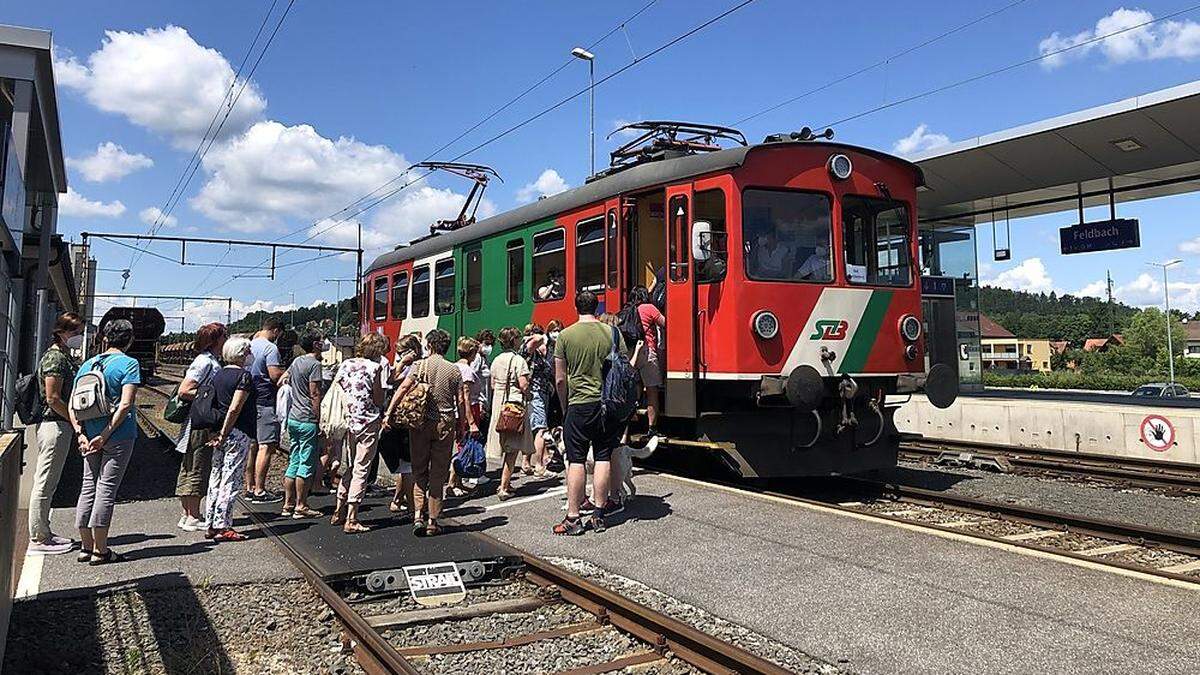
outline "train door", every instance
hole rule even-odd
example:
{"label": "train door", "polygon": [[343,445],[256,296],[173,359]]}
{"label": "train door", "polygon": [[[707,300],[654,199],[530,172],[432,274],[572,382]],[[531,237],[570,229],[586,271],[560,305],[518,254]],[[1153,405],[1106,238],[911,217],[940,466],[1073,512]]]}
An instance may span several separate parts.
{"label": "train door", "polygon": [[624,242],[625,238],[622,233],[621,220],[621,198],[614,198],[606,201],[605,206],[605,288],[603,297],[605,306],[610,311],[616,311],[622,306],[625,291],[620,283],[623,278],[621,270],[621,263],[626,257],[620,254],[624,249]]}
{"label": "train door", "polygon": [[695,282],[691,274],[691,234],[692,188],[690,184],[666,188],[665,230],[666,262],[666,293],[664,314],[666,318],[666,369],[663,409],[666,416],[694,418],[697,412],[696,305]]}

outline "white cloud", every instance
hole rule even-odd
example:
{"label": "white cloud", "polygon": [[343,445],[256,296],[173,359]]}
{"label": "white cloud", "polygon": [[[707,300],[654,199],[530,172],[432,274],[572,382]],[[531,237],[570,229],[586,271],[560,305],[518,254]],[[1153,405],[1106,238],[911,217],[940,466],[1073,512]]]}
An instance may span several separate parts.
{"label": "white cloud", "polygon": [[1107,285],[1105,280],[1099,280],[1090,283],[1071,294],[1077,297],[1091,297],[1103,299],[1107,297]]}
{"label": "white cloud", "polygon": [[[1045,55],[1078,45],[1084,45],[1075,49],[1043,59],[1042,66],[1047,69],[1057,68],[1072,60],[1079,60],[1098,49],[1109,63],[1120,64],[1125,62],[1176,58],[1185,60],[1200,57],[1200,24],[1192,21],[1166,21],[1149,25],[1142,25],[1154,19],[1153,13],[1140,9],[1127,9],[1122,7],[1099,19],[1094,28],[1071,35],[1064,36],[1056,31],[1039,42],[1039,53]],[[1105,35],[1112,35],[1101,40],[1096,39]]]}
{"label": "white cloud", "polygon": [[329,214],[376,188],[405,170],[409,164],[404,157],[381,145],[369,145],[352,138],[340,137],[335,140],[323,137],[310,125],[287,126],[275,121],[264,121],[254,125],[241,136],[212,150],[202,163],[209,177],[190,204],[205,215],[236,230],[258,231],[278,226],[286,217],[313,218]]}
{"label": "white cloud", "polygon": [[1035,293],[1048,293],[1055,290],[1053,280],[1049,275],[1043,261],[1036,257],[1024,260],[1015,267],[1000,272],[996,277],[982,280],[983,285]]}
{"label": "white cloud", "polygon": [[64,216],[90,218],[97,217],[116,217],[122,215],[126,209],[123,203],[118,200],[106,203],[101,201],[87,199],[72,188],[68,187],[67,193],[60,196],[58,206],[60,215]]}
{"label": "white cloud", "polygon": [[153,160],[146,155],[128,152],[121,146],[109,141],[98,145],[94,153],[83,157],[67,157],[66,164],[75,169],[89,182],[103,182],[120,179],[140,169],[148,168],[154,165]]}
{"label": "white cloud", "polygon": [[893,153],[902,156],[907,156],[944,146],[950,143],[949,137],[939,133],[930,133],[926,124],[922,123],[915,128],[911,134],[896,141],[893,147]]}
{"label": "white cloud", "polygon": [[[55,53],[55,67],[59,85],[79,91],[94,106],[103,111],[121,115],[133,123],[169,137],[181,147],[195,144],[207,129],[214,114],[223,103],[235,78],[234,69],[217,50],[200,46],[184,28],[169,25],[163,29],[149,28],[142,32],[106,31],[101,47],[87,57],[86,64],[67,54]],[[222,132],[225,137],[240,133],[260,117],[266,106],[266,100],[253,84],[249,84],[242,93]]]}
{"label": "white cloud", "polygon": [[178,219],[173,215],[164,215],[160,208],[152,206],[141,210],[138,217],[145,223],[151,225],[158,223],[167,227],[175,227],[178,223]]}
{"label": "white cloud", "polygon": [[1181,252],[1189,254],[1200,254],[1200,237],[1199,237],[1179,243],[1179,249]]}
{"label": "white cloud", "polygon": [[517,193],[516,198],[519,203],[527,203],[543,197],[547,197],[567,190],[571,186],[553,169],[548,168],[542,172],[536,180],[523,186]]}
{"label": "white cloud", "polygon": [[[1121,302],[1140,307],[1162,307],[1164,298],[1160,275],[1144,272],[1131,282],[1119,286],[1114,289],[1114,294]],[[1200,282],[1190,282],[1174,279],[1170,279],[1169,284],[1171,307],[1188,313],[1200,311]]]}

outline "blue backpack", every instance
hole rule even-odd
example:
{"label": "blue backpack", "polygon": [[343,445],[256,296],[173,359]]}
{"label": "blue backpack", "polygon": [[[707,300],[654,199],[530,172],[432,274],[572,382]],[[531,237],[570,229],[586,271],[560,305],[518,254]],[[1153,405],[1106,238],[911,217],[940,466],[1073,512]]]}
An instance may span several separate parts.
{"label": "blue backpack", "polygon": [[484,445],[475,435],[470,435],[461,445],[453,460],[453,465],[457,476],[464,478],[477,478],[482,477],[486,469],[486,457]]}
{"label": "blue backpack", "polygon": [[617,328],[613,327],[610,351],[603,364],[603,378],[601,396],[602,405],[605,412],[605,419],[622,423],[628,420],[636,411],[641,392],[640,376],[627,357],[620,352],[619,342],[622,338]]}

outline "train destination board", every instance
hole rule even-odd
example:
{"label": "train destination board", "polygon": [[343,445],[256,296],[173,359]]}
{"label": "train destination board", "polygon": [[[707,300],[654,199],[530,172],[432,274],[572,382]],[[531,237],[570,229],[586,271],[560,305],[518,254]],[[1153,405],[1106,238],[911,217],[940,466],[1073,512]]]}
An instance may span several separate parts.
{"label": "train destination board", "polygon": [[1140,228],[1138,219],[1113,219],[1109,220],[1085,223],[1060,228],[1060,247],[1063,255],[1140,247]]}

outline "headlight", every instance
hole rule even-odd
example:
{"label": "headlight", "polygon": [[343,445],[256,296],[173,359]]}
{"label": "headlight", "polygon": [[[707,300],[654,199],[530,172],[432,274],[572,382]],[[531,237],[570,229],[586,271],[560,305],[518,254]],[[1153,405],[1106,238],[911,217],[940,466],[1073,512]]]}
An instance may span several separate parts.
{"label": "headlight", "polygon": [[779,333],[779,322],[776,316],[772,312],[765,310],[761,310],[752,317],[752,328],[755,334],[762,339],[767,340],[774,338]]}
{"label": "headlight", "polygon": [[852,163],[848,156],[841,154],[835,154],[830,157],[828,161],[828,170],[835,179],[840,180],[845,180],[849,178],[853,170]]}
{"label": "headlight", "polygon": [[906,341],[914,342],[920,338],[922,330],[921,321],[911,314],[903,317],[900,321],[899,329],[902,336]]}

